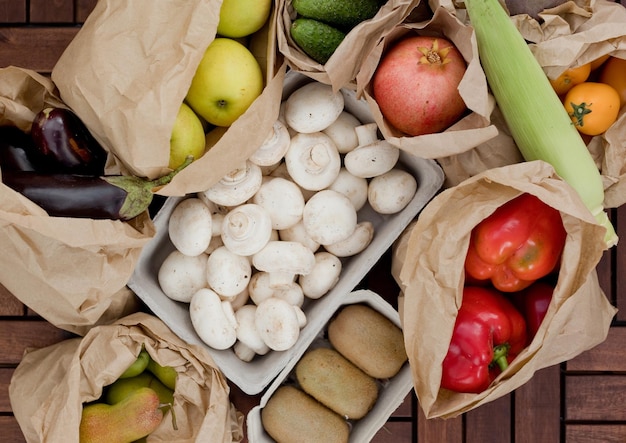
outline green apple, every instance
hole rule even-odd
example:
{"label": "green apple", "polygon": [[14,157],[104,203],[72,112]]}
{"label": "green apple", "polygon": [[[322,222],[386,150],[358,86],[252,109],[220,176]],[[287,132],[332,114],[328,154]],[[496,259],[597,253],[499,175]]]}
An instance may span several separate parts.
{"label": "green apple", "polygon": [[211,124],[224,127],[229,126],[246,111],[253,102],[263,91],[263,76],[260,66],[248,48],[233,39],[220,37],[213,40],[206,50],[196,71],[187,94],[186,101],[194,111]]}
{"label": "green apple", "polygon": [[261,29],[270,16],[272,4],[272,0],[223,0],[220,12],[220,16],[217,29],[217,33],[222,36],[234,38],[247,36]]}
{"label": "green apple", "polygon": [[170,148],[169,167],[174,170],[183,163],[186,158],[190,155],[197,159],[202,156],[205,150],[205,136],[203,122],[187,104],[182,103],[177,114],[172,131],[170,141]]}

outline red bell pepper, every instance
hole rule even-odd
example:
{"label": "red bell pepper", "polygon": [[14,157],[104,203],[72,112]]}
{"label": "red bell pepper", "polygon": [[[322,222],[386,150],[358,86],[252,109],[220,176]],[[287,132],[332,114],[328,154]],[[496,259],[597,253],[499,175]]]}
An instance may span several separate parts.
{"label": "red bell pepper", "polygon": [[521,291],[513,294],[514,302],[526,320],[527,327],[528,341],[530,342],[536,334],[544,319],[550,304],[553,295],[554,287],[550,284],[544,281],[538,281]]}
{"label": "red bell pepper", "polygon": [[523,316],[503,294],[491,288],[466,286],[463,292],[462,304],[458,312],[448,352],[443,361],[441,387],[458,392],[477,393],[484,391],[500,372],[507,368],[509,364],[526,345],[526,325]]}
{"label": "red bell pepper", "polygon": [[554,271],[558,265],[565,244],[566,234],[559,211],[549,206],[533,195],[525,193],[499,207],[488,217],[475,226],[472,232],[465,262],[466,277],[468,282],[491,282],[496,289],[505,292],[513,292],[521,290]]}

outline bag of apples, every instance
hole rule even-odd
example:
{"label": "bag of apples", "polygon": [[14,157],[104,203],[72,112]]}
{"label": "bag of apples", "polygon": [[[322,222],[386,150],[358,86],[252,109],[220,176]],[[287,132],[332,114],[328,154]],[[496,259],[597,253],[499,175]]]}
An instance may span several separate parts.
{"label": "bag of apples", "polygon": [[494,101],[488,92],[487,82],[479,60],[473,29],[459,19],[453,6],[447,2],[432,2],[427,17],[422,14],[411,15],[384,36],[363,61],[356,79],[358,93],[364,95],[368,102],[373,116],[385,139],[402,149],[420,157],[436,159],[465,152],[497,135],[497,129],[490,122],[490,116],[494,107]]}
{"label": "bag of apples", "polygon": [[11,407],[27,442],[135,441],[149,435],[148,441],[175,442],[211,441],[228,443],[241,441],[243,437],[243,416],[229,400],[229,388],[224,377],[205,350],[182,341],[156,317],[143,313],[135,313],[109,325],[93,328],[84,337],[65,340],[49,347],[28,351],[14,372],[9,388]]}
{"label": "bag of apples", "polygon": [[179,165],[187,155],[192,154],[195,160],[156,193],[163,195],[181,195],[206,189],[236,168],[270,135],[279,111],[285,65],[276,52],[273,1],[255,1],[255,7],[242,6],[240,0],[167,0],[156,2],[145,0],[126,2],[100,0],[52,70],[52,79],[58,87],[62,99],[85,123],[105,149],[112,153],[107,172],[127,171],[140,177],[156,178]]}
{"label": "bag of apples", "polygon": [[415,390],[426,417],[453,417],[508,394],[529,380],[537,370],[565,361],[604,341],[616,311],[600,288],[595,268],[606,248],[603,228],[598,226],[574,190],[557,176],[550,165],[540,160],[491,169],[442,192],[426,206],[413,226],[401,236],[394,248],[394,277],[403,291],[399,302],[407,352],[412,370]]}
{"label": "bag of apples", "polygon": [[[128,222],[117,220],[51,216],[40,206],[7,185],[8,176],[18,176],[23,172],[28,179],[29,171],[21,171],[12,162],[24,161],[24,146],[32,146],[29,135],[35,118],[45,108],[65,109],[66,105],[61,100],[51,80],[33,71],[16,67],[8,67],[0,70],[0,126],[2,134],[0,156],[0,200],[3,206],[0,215],[0,281],[15,297],[55,326],[82,335],[93,325],[107,323],[138,310],[137,298],[126,286],[143,247],[156,233],[146,210]],[[41,184],[44,192],[39,195],[50,202],[55,201],[66,206],[75,206],[86,214],[90,210],[62,194],[69,188],[51,177]],[[106,205],[108,185],[101,181],[95,188],[77,192],[94,200],[98,194],[102,203]],[[32,179],[32,190],[38,188]]]}

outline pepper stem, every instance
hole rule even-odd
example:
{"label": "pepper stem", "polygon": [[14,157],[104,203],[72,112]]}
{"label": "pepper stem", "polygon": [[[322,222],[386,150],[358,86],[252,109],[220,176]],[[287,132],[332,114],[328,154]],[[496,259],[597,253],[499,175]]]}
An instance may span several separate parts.
{"label": "pepper stem", "polygon": [[507,344],[502,344],[494,347],[494,355],[492,361],[492,365],[496,363],[502,372],[508,367],[508,362],[507,357],[510,346]]}

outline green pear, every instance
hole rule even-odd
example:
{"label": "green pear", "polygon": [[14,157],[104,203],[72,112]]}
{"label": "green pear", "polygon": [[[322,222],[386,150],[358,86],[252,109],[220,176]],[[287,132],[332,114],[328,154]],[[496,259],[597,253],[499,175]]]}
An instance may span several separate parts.
{"label": "green pear", "polygon": [[126,443],[138,440],[150,434],[159,426],[163,419],[163,413],[157,393],[150,388],[144,387],[138,389],[121,401],[113,405],[98,402],[84,405],[79,428],[80,443]]}
{"label": "green pear", "polygon": [[162,382],[165,386],[173,390],[175,390],[176,379],[178,375],[177,371],[173,367],[167,366],[162,366],[155,361],[151,358],[146,369],[150,372]]}
{"label": "green pear", "polygon": [[259,63],[247,47],[230,38],[215,38],[208,46],[196,70],[186,97],[186,101],[194,111],[212,125],[228,127],[243,114],[262,92],[264,84],[263,74]]}
{"label": "green pear", "polygon": [[148,387],[154,390],[158,395],[161,403],[165,404],[169,404],[173,403],[173,391],[162,383],[150,372],[145,371],[134,377],[119,379],[107,387],[103,399],[108,404],[116,404],[132,394],[139,389],[144,387]]}
{"label": "green pear", "polygon": [[187,104],[182,103],[177,114],[172,131],[170,141],[170,149],[169,166],[172,170],[178,168],[185,160],[188,156],[192,156],[194,160],[199,158],[205,153],[205,129],[202,121]]}
{"label": "green pear", "polygon": [[247,36],[261,29],[270,16],[272,4],[272,0],[223,0],[220,10],[220,16],[217,29],[217,33],[221,36],[235,38]]}
{"label": "green pear", "polygon": [[149,362],[150,358],[148,352],[142,349],[139,354],[135,361],[118,377],[121,378],[127,378],[136,376],[142,373],[146,368]]}

